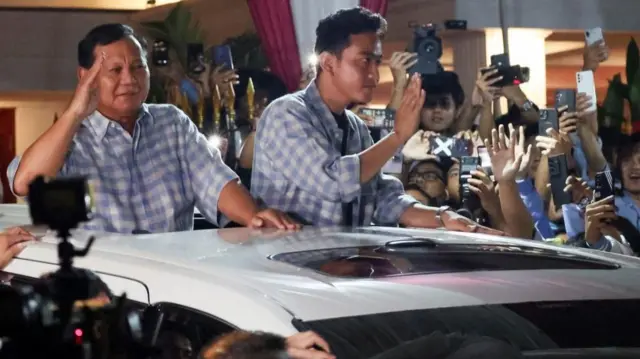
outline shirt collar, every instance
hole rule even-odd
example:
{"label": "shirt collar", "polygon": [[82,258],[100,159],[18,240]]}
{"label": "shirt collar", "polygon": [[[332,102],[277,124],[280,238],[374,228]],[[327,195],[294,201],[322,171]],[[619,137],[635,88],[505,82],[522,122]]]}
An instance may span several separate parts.
{"label": "shirt collar", "polygon": [[[113,121],[103,115],[97,110],[90,114],[86,120],[86,121],[96,137],[100,140],[104,139],[104,138],[110,125]],[[140,109],[140,113],[136,121],[144,121],[141,124],[145,121],[153,122],[153,117],[150,113],[147,104],[142,104]]]}
{"label": "shirt collar", "polygon": [[[305,99],[305,101],[315,112],[321,116],[321,120],[326,124],[330,126],[332,129],[337,130],[338,128],[334,115],[326,104],[321,97],[316,83],[315,77],[303,91],[303,95]],[[352,130],[355,129],[353,124],[348,114],[344,117],[348,122],[349,126]]]}

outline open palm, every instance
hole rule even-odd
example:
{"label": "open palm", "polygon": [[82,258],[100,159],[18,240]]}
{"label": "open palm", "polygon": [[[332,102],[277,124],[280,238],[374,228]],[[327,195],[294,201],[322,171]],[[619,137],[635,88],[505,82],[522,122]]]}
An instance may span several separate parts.
{"label": "open palm", "polygon": [[511,142],[506,136],[503,125],[500,125],[498,130],[494,129],[492,131],[492,141],[485,140],[485,144],[490,156],[495,180],[499,182],[504,181],[514,181],[519,171],[523,156],[523,153],[516,155],[516,132],[512,127],[511,129],[510,138],[515,140]]}

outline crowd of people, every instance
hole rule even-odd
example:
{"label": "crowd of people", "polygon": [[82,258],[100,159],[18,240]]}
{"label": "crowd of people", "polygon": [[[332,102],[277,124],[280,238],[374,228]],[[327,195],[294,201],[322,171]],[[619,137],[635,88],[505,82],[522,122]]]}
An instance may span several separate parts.
{"label": "crowd of people", "polygon": [[[369,119],[356,109],[370,102],[379,78],[378,68],[382,59],[381,38],[387,26],[384,18],[358,7],[331,14],[317,25],[315,51],[319,59],[312,76],[305,75],[299,92],[287,94],[275,76],[237,73],[215,74],[214,81],[238,81],[236,94],[244,94],[249,75],[255,81],[258,109],[234,169],[225,164],[219,148],[213,146],[184,112],[170,104],[146,104],[150,75],[145,42],[124,24],[105,24],[92,29],[78,45],[79,81],[72,100],[63,115],[8,167],[9,184],[16,196],[28,196],[30,182],[37,176],[87,176],[92,183],[96,205],[94,216],[83,228],[99,231],[120,233],[185,231],[193,228],[195,208],[219,228],[232,224],[257,228],[270,227],[293,231],[303,226],[362,226],[377,225],[434,228],[502,235],[633,255],[632,239],[640,227],[640,136],[632,136],[611,151],[614,155],[607,159],[599,139],[597,113],[588,110],[593,99],[578,93],[575,112],[559,109],[559,128],[539,133],[540,110],[517,85],[498,87],[497,69],[480,69],[473,93],[465,94],[455,73],[443,72],[435,78],[409,73],[418,56],[408,52],[394,53],[390,61],[394,83],[388,106],[394,112],[394,127],[373,141]],[[230,353],[234,341],[269,343],[276,359],[283,351],[296,358],[330,358],[328,345],[311,332],[290,338],[266,338],[254,333],[236,333],[213,344],[201,353],[202,358],[244,358]],[[565,156],[571,175],[565,182],[573,202],[555,206],[550,187],[549,159]],[[10,229],[0,236],[0,266],[4,266],[33,238],[23,229]],[[622,189],[616,195],[593,202],[594,174],[609,170],[617,176]],[[601,41],[584,49],[584,70],[596,71],[599,64],[607,59],[607,47]],[[441,153],[439,139],[445,139],[467,158],[487,154],[488,159],[468,171],[458,157]],[[383,173],[386,163],[400,155],[403,163],[400,174]],[[505,97],[511,105],[504,114],[498,104]],[[240,95],[236,100],[240,109],[246,100]]]}

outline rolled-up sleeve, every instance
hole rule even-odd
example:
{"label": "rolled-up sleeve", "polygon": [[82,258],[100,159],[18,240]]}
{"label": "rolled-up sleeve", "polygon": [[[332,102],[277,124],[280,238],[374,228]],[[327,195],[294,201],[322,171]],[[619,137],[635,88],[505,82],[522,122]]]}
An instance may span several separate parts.
{"label": "rolled-up sleeve", "polygon": [[15,193],[14,188],[14,181],[18,168],[20,164],[21,156],[16,156],[10,163],[8,166],[7,171],[7,178],[10,190],[16,197],[20,197]]}
{"label": "rolled-up sleeve", "polygon": [[220,220],[218,212],[218,203],[220,194],[225,186],[232,181],[238,181],[239,179],[235,172],[224,163],[218,148],[211,146],[203,134],[199,132],[194,123],[189,119],[187,115],[180,111],[179,118],[179,125],[183,132],[183,138],[180,142],[182,147],[183,156],[182,160],[186,166],[187,173],[196,202],[197,207],[203,216],[216,225],[220,226],[224,219]]}
{"label": "rolled-up sleeve", "polygon": [[403,213],[409,208],[417,204],[419,202],[410,195],[405,194],[401,181],[394,177],[389,175],[381,174],[378,180],[378,184],[376,194],[376,209],[374,215],[374,220],[377,225],[397,225]]}
{"label": "rolled-up sleeve", "polygon": [[358,154],[342,156],[335,150],[324,134],[314,127],[309,118],[308,109],[301,104],[292,99],[283,99],[272,104],[263,114],[259,123],[259,129],[262,133],[256,144],[256,151],[264,151],[273,169],[260,169],[268,176],[277,173],[293,183],[302,190],[311,193],[324,200],[329,201],[347,203],[352,201],[361,193],[360,176],[360,162]]}

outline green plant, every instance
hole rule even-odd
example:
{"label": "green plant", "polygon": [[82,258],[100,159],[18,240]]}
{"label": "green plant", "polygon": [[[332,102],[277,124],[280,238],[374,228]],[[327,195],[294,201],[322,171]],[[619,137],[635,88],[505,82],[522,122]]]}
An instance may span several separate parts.
{"label": "green plant", "polygon": [[[616,75],[609,81],[609,85],[606,96],[599,110],[599,121],[603,127],[622,128],[626,121],[625,116],[629,116],[630,122],[640,121],[640,71],[638,71],[640,66],[640,51],[635,40],[632,38],[627,46],[625,76],[626,74],[626,83],[623,83],[621,74]],[[628,111],[624,110],[628,107]]]}

